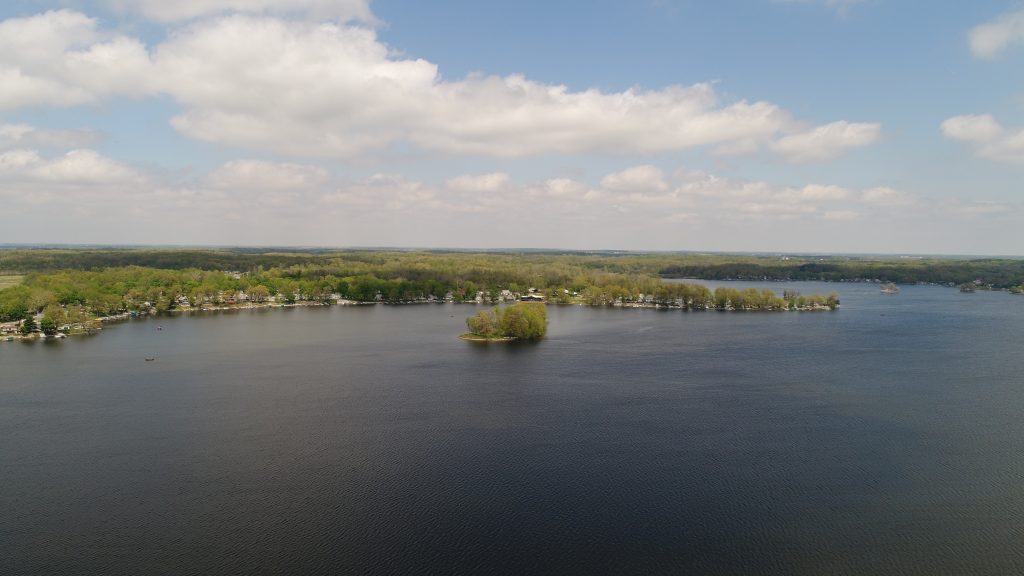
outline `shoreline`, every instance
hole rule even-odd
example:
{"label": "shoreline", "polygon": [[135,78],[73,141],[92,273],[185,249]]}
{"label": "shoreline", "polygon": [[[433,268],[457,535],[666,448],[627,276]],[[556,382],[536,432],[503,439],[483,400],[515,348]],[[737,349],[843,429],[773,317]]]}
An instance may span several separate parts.
{"label": "shoreline", "polygon": [[469,342],[486,343],[506,343],[520,340],[520,338],[512,337],[499,337],[493,338],[478,336],[467,333],[459,336],[458,339]]}
{"label": "shoreline", "polygon": [[[41,341],[62,339],[74,336],[94,335],[103,330],[104,325],[163,315],[185,315],[195,313],[315,307],[350,306],[396,306],[440,304],[486,306],[495,306],[511,304],[518,302],[483,303],[472,301],[445,301],[441,300],[400,302],[364,302],[346,300],[329,302],[298,302],[289,304],[269,303],[249,303],[244,305],[174,308],[160,313],[155,310],[127,312],[121,314],[98,317],[82,323],[82,327],[48,336],[35,332],[27,335],[18,333],[0,335],[0,342],[25,341]],[[553,302],[545,304],[556,306],[575,306],[604,309],[616,308],[690,312],[730,312],[753,313],[808,312],[837,311],[840,307],[832,308],[820,305],[777,309],[695,307],[667,304],[632,302],[601,305],[593,305],[582,302]],[[475,337],[465,334],[458,337],[466,341],[481,342],[506,342],[519,339],[515,338],[493,338]]]}

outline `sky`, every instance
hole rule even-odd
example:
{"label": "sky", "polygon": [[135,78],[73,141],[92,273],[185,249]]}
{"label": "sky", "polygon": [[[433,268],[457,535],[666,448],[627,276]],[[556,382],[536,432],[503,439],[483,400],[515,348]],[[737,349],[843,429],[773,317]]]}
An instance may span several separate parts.
{"label": "sky", "polygon": [[1024,1],[912,2],[894,0],[580,0],[515,2],[354,0],[9,0],[0,5],[0,243],[140,244],[261,246],[509,248],[1024,255]]}

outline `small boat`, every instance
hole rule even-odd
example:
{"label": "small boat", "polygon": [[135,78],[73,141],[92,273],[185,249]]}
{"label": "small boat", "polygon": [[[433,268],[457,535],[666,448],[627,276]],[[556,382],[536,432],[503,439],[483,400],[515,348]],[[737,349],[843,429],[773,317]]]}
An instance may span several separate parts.
{"label": "small boat", "polygon": [[155,358],[153,357],[148,357],[144,359],[146,360],[144,361],[148,362],[155,361]]}
{"label": "small boat", "polygon": [[883,283],[880,287],[880,292],[883,294],[895,294],[899,292],[899,288],[896,284],[889,282],[891,283]]}
{"label": "small boat", "polygon": [[163,329],[162,326],[158,326],[157,329],[158,331]]}

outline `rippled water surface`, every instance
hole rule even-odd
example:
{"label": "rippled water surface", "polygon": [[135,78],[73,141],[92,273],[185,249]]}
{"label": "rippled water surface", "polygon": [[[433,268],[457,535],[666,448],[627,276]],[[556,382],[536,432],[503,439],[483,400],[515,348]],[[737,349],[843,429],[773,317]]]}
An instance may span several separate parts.
{"label": "rippled water surface", "polygon": [[1024,297],[922,286],[884,297],[872,284],[793,285],[804,293],[839,290],[844,306],[835,313],[727,313],[549,307],[549,338],[538,344],[471,344],[457,339],[474,307],[447,305],[270,310],[137,320],[109,328],[97,336],[42,343],[0,343],[0,574],[1024,574]]}

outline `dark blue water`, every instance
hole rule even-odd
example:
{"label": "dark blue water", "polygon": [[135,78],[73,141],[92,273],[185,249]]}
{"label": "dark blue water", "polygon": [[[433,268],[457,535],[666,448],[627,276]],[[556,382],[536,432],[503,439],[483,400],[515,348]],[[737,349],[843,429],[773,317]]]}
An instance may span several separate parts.
{"label": "dark blue water", "polygon": [[0,343],[0,574],[1024,574],[1024,297],[932,287],[905,287],[898,296],[881,296],[875,285],[798,285],[805,294],[839,289],[844,307],[835,313],[727,313],[549,307],[549,337],[539,344],[470,344],[457,339],[473,306],[437,305],[255,311],[140,320],[108,328],[98,335],[44,343]]}

